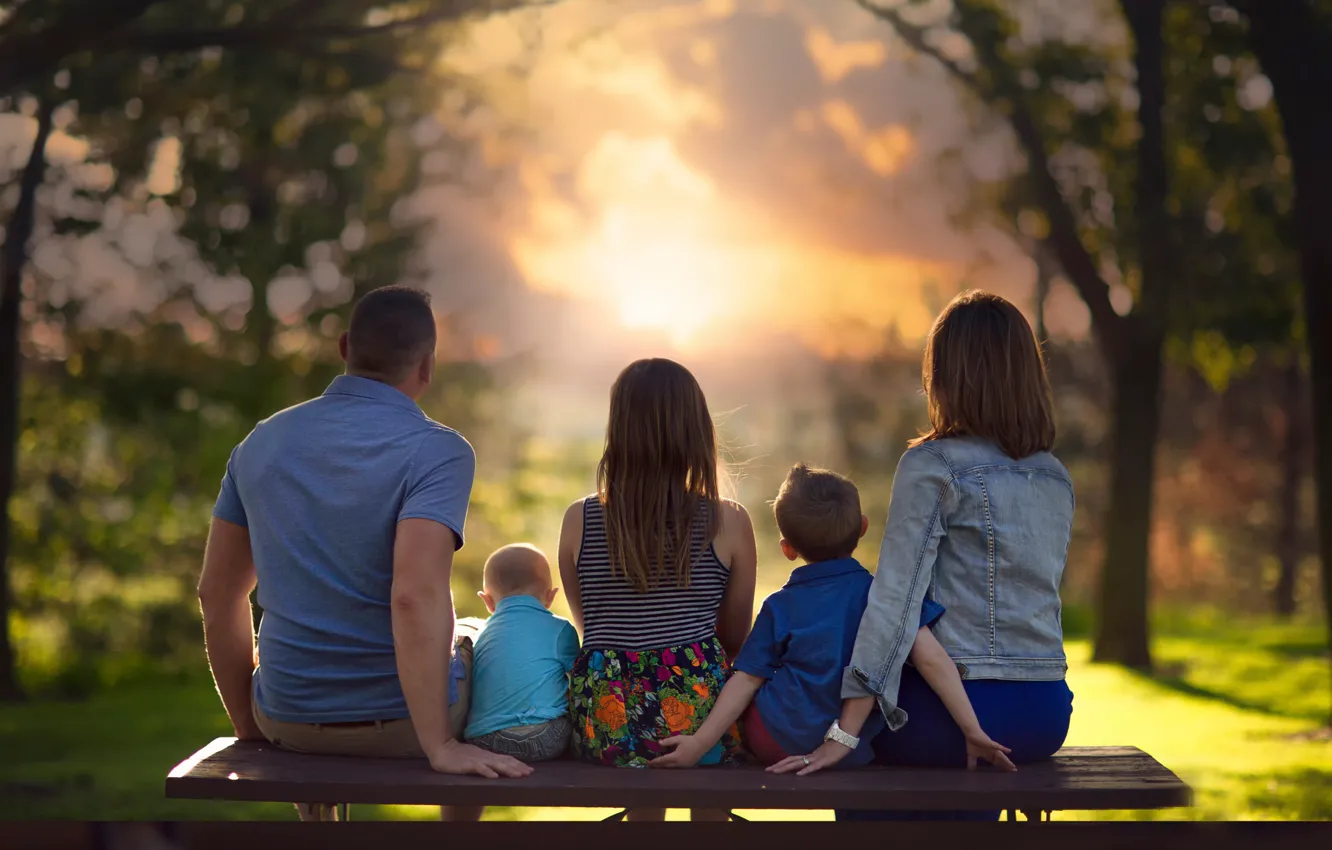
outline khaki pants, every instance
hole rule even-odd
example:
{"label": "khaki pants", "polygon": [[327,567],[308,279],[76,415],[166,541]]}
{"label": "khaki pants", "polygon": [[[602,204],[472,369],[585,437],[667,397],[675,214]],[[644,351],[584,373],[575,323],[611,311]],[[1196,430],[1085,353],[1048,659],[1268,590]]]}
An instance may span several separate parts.
{"label": "khaki pants", "polygon": [[[345,724],[310,724],[285,722],[268,717],[260,708],[257,701],[252,699],[253,716],[261,732],[275,746],[289,751],[314,754],[377,758],[421,758],[425,755],[420,746],[412,721],[408,718]],[[455,639],[454,651],[462,661],[466,674],[458,683],[459,698],[449,709],[450,724],[454,736],[460,740],[467,720],[470,703],[475,630],[460,622]]]}

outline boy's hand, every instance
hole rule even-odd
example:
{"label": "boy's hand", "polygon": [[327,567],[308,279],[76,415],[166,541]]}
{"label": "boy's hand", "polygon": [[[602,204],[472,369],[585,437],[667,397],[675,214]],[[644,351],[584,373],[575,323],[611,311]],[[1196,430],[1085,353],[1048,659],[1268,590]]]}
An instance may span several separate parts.
{"label": "boy's hand", "polygon": [[975,770],[979,761],[984,761],[1001,770],[1010,772],[1018,770],[1008,757],[1012,750],[991,740],[982,730],[978,729],[966,734],[967,770]]}
{"label": "boy's hand", "polygon": [[648,762],[650,767],[665,768],[688,768],[696,766],[699,761],[706,753],[708,748],[701,745],[696,737],[691,735],[680,735],[658,740],[659,745],[668,752]]}
{"label": "boy's hand", "polygon": [[456,738],[447,742],[430,756],[429,760],[432,770],[440,773],[461,775],[466,774],[477,775],[488,778],[519,778],[528,776],[533,772],[533,768],[509,756],[495,754],[471,745],[461,743]]}

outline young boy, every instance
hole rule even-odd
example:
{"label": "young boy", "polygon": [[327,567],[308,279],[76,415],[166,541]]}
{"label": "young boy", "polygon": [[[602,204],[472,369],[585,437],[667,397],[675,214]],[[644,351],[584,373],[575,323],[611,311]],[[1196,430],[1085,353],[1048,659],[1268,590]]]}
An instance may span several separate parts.
{"label": "young boy", "polygon": [[[841,673],[849,663],[873,578],[852,556],[868,527],[854,483],[839,474],[798,464],[791,470],[773,505],[783,554],[790,560],[803,559],[806,564],[795,569],[784,587],[765,600],[750,635],[732,666],[734,671],[710,714],[695,735],[671,737],[660,743],[671,752],[651,762],[656,767],[692,767],[732,723],[741,718],[742,741],[757,760],[771,766],[791,756],[813,752],[825,739],[842,710]],[[956,668],[929,630],[945,612],[942,606],[927,598],[922,608],[919,629],[910,658],[964,729],[976,722]],[[840,766],[861,767],[873,761],[872,740],[886,725],[876,711],[865,722],[854,750],[843,759]]]}
{"label": "young boy", "polygon": [[568,716],[568,676],[580,648],[577,633],[572,624],[547,610],[559,591],[553,586],[549,564],[543,553],[529,544],[514,544],[500,548],[488,558],[484,568],[484,590],[478,593],[491,614],[475,643],[470,708],[465,737],[469,743],[495,753],[512,756],[526,762],[550,760],[565,754],[573,732]]}

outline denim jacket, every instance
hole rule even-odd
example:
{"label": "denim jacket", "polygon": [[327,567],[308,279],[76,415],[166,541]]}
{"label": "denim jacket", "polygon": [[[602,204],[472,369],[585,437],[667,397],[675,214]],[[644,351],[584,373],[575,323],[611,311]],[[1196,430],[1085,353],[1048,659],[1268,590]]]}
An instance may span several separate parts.
{"label": "denim jacket", "polygon": [[876,695],[890,730],[900,729],[908,718],[897,702],[902,670],[914,642],[922,600],[932,598],[947,609],[934,634],[956,663],[963,679],[1062,680],[1067,668],[1063,645],[1059,588],[1066,561],[1074,508],[1073,488],[1067,470],[1053,455],[1042,452],[1017,461],[1007,456],[991,441],[969,437],[934,440],[909,449],[901,458],[893,482],[890,510],[868,605],[860,624],[851,663],[843,674],[843,698]]}

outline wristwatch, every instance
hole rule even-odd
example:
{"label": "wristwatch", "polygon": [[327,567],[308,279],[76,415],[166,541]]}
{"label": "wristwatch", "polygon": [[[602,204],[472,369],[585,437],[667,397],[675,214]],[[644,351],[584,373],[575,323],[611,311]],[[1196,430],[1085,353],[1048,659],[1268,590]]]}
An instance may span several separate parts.
{"label": "wristwatch", "polygon": [[833,741],[852,750],[858,749],[860,739],[847,733],[841,729],[838,722],[835,719],[831,726],[826,733],[824,739],[826,741]]}

